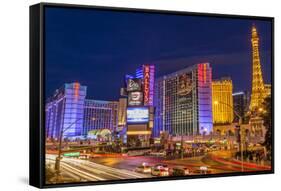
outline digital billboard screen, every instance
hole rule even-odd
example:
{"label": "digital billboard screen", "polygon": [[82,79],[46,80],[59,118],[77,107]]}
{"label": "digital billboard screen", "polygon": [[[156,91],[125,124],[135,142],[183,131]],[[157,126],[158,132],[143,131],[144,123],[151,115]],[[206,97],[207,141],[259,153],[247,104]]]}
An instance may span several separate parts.
{"label": "digital billboard screen", "polygon": [[131,107],[127,108],[127,123],[147,123],[149,120],[149,112],[148,108],[144,107]]}
{"label": "digital billboard screen", "polygon": [[143,101],[143,93],[141,92],[129,92],[128,99],[128,105],[131,106],[138,106],[142,105]]}

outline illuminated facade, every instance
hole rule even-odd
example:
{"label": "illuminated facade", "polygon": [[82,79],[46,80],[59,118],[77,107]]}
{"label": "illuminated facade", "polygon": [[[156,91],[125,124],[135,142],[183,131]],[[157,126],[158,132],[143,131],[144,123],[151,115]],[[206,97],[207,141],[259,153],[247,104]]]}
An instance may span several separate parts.
{"label": "illuminated facade", "polygon": [[212,97],[213,119],[213,123],[216,124],[227,124],[232,123],[233,119],[233,96],[232,98],[233,89],[232,80],[229,78],[223,78],[219,80],[214,80],[212,83]]}
{"label": "illuminated facade", "polygon": [[55,91],[54,95],[47,100],[45,108],[45,120],[46,138],[59,138],[61,130],[64,130],[63,137],[73,138],[82,135],[83,129],[84,102],[86,95],[86,86],[82,86],[78,83],[70,83],[65,85],[59,89]]}
{"label": "illuminated facade", "polygon": [[83,135],[87,135],[89,131],[94,130],[107,129],[113,132],[117,129],[118,117],[118,102],[113,101],[109,101],[93,100],[86,99],[85,101],[84,110],[84,122]]}
{"label": "illuminated facade", "polygon": [[45,112],[46,138],[59,138],[61,130],[65,131],[62,136],[70,139],[81,138],[85,138],[90,130],[94,130],[107,129],[112,132],[116,130],[118,125],[118,102],[112,101],[108,101],[92,100],[86,99],[87,87],[83,86],[78,83],[71,83],[63,85],[63,87],[55,91],[54,95],[46,101]]}
{"label": "illuminated facade", "polygon": [[155,87],[155,94],[154,99],[155,113],[153,133],[154,137],[159,137],[161,132],[166,132],[172,136],[183,135],[192,136],[202,134],[200,135],[208,134],[213,130],[212,116],[212,95],[211,91],[212,79],[212,71],[209,63],[201,63],[187,68],[159,78],[156,80]]}
{"label": "illuminated facade", "polygon": [[250,110],[253,111],[262,107],[262,104],[265,98],[270,95],[271,90],[271,86],[269,85],[265,85],[263,79],[261,67],[259,49],[259,39],[257,30],[255,26],[253,26],[252,29],[252,36],[251,40],[252,44],[252,89],[250,106]]}

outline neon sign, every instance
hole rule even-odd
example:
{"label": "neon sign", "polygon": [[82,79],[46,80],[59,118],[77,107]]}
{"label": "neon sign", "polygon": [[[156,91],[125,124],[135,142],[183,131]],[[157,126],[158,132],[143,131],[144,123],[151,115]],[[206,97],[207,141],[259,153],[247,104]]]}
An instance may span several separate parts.
{"label": "neon sign", "polygon": [[150,70],[149,66],[144,66],[144,105],[149,105],[149,100],[150,94],[149,96],[150,80]]}
{"label": "neon sign", "polygon": [[74,82],[74,94],[76,101],[78,99],[79,93],[80,84],[76,82],[75,84]]}

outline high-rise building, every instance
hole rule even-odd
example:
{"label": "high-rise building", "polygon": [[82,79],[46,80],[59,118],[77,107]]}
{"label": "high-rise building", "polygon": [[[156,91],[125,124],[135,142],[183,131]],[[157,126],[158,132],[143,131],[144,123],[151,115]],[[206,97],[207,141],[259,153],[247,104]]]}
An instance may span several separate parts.
{"label": "high-rise building", "polygon": [[227,124],[232,123],[233,119],[233,96],[232,98],[233,89],[232,80],[229,78],[222,78],[218,80],[213,80],[212,85],[212,99],[213,119],[213,123],[216,124]]}
{"label": "high-rise building", "polygon": [[155,86],[155,94],[154,98],[155,112],[155,122],[153,132],[154,137],[159,137],[161,132],[165,132],[173,136],[184,135],[188,135],[192,136],[202,134],[200,135],[208,134],[213,130],[212,116],[212,71],[209,63],[201,63],[175,72],[156,79]]}
{"label": "high-rise building", "polygon": [[252,36],[251,40],[252,44],[252,90],[251,95],[250,110],[253,111],[262,107],[263,102],[265,97],[269,96],[271,91],[271,89],[270,85],[265,85],[263,79],[261,66],[259,48],[259,38],[257,30],[255,26],[253,26],[252,29]]}
{"label": "high-rise building", "polygon": [[117,130],[118,117],[118,102],[114,101],[110,101],[92,100],[87,99],[85,100],[84,109],[84,121],[83,125],[84,125],[83,131],[83,135],[87,135],[89,131],[94,130],[95,130],[107,129],[113,132]]}
{"label": "high-rise building", "polygon": [[68,83],[59,89],[55,91],[54,95],[47,100],[45,108],[45,120],[46,138],[58,138],[63,131],[63,137],[73,138],[82,135],[83,127],[84,102],[86,95],[86,86],[82,86],[78,83]]}
{"label": "high-rise building", "polygon": [[[241,116],[243,121],[241,122],[245,122],[245,117],[249,107],[249,99],[250,97],[248,92],[246,91],[242,91],[240,92],[236,92],[232,94],[233,98],[233,105],[236,112]],[[239,122],[239,117],[235,115],[234,118],[234,122]]]}

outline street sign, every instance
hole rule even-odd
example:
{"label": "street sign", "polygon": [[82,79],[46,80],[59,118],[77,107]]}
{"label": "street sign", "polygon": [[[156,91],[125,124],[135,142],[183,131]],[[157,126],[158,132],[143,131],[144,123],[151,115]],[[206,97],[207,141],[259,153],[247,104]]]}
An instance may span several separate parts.
{"label": "street sign", "polygon": [[79,157],[80,156],[80,152],[72,152],[70,153],[64,153],[63,156],[70,157]]}

